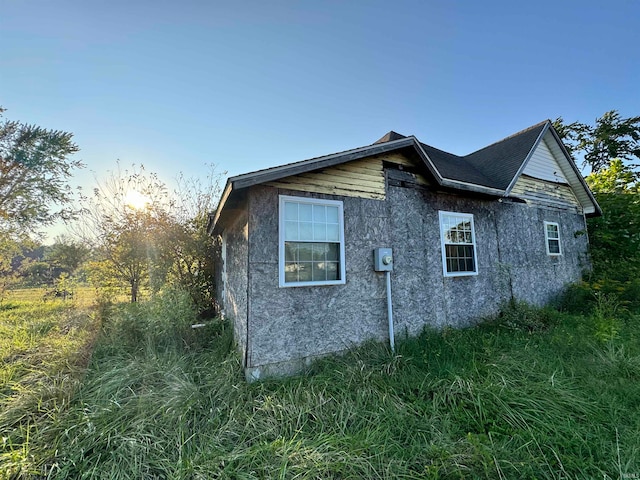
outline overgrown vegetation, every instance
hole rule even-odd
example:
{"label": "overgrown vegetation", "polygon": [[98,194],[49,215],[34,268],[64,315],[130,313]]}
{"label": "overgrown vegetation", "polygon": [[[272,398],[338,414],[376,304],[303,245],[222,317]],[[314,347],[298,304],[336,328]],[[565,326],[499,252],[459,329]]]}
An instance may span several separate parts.
{"label": "overgrown vegetation", "polygon": [[630,312],[615,325],[615,331],[602,329],[601,320],[608,318],[614,303],[584,316],[576,316],[514,304],[490,322],[466,330],[425,331],[420,337],[399,342],[395,357],[381,344],[368,344],[342,357],[325,359],[315,364],[307,376],[246,385],[232,343],[231,329],[221,321],[210,321],[201,329],[190,328],[197,315],[189,296],[170,292],[144,303],[114,306],[104,313],[102,331],[86,375],[69,405],[67,396],[53,407],[39,408],[37,398],[51,398],[50,390],[34,388],[21,408],[3,409],[0,420],[5,478],[29,478],[37,474],[54,478],[569,478],[617,478],[640,471],[640,411],[636,408],[640,392],[640,324],[637,313]]}
{"label": "overgrown vegetation", "polygon": [[14,474],[20,473],[19,478],[29,478],[42,470],[41,466],[44,460],[54,455],[54,450],[47,442],[38,444],[37,440],[55,423],[67,414],[71,398],[76,390],[91,353],[91,349],[97,330],[96,319],[71,302],[56,301],[44,303],[39,299],[35,301],[8,300],[0,304],[0,478],[10,478]]}
{"label": "overgrown vegetation", "polygon": [[[535,308],[513,300],[499,315],[465,330],[426,331],[418,337],[398,342],[395,356],[382,344],[367,344],[344,355],[318,361],[302,376],[247,385],[232,343],[231,327],[219,320],[210,320],[200,329],[191,328],[212,299],[212,245],[206,235],[206,215],[218,191],[214,180],[204,189],[188,183],[186,209],[171,212],[163,199],[152,212],[148,203],[122,208],[130,191],[126,182],[142,180],[138,173],[121,178],[114,196],[122,219],[110,218],[114,252],[139,267],[134,280],[114,271],[108,255],[96,256],[82,269],[76,259],[89,253],[65,243],[45,253],[31,261],[27,257],[41,247],[0,236],[0,288],[20,274],[13,260],[21,254],[32,278],[47,276],[57,289],[67,292],[80,270],[99,287],[94,314],[78,306],[78,295],[63,303],[53,296],[45,303],[39,290],[32,301],[18,301],[16,295],[0,302],[0,480],[90,478],[244,478],[636,478],[640,473],[640,304],[640,177],[635,167],[614,159],[605,169],[602,156],[615,150],[627,161],[638,157],[638,117],[623,119],[611,111],[592,128],[575,122],[559,133],[573,141],[572,152],[582,152],[595,173],[588,178],[605,215],[588,221],[594,270],[560,297],[557,310]],[[128,280],[133,300],[136,287],[153,293],[146,302],[128,304],[116,303],[121,280]],[[163,185],[152,175],[149,191],[132,189],[151,201],[153,192],[166,200]],[[603,132],[614,131],[603,144]]]}

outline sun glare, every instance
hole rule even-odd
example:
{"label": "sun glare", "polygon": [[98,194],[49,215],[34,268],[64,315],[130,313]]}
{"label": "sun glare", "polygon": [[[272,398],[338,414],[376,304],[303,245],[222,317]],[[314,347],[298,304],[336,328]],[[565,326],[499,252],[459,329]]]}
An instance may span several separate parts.
{"label": "sun glare", "polygon": [[133,209],[139,210],[144,208],[150,203],[150,199],[146,196],[137,191],[133,190],[129,190],[125,197],[125,201],[126,205]]}

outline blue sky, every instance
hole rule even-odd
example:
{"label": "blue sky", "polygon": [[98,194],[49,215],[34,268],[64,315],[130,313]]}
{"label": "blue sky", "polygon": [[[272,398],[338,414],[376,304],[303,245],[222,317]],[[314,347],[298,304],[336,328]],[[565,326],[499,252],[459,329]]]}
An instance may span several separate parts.
{"label": "blue sky", "polygon": [[233,175],[370,144],[389,130],[416,135],[421,141],[457,154],[466,154],[549,117],[590,122],[608,110],[617,109],[624,116],[640,115],[640,1],[445,2],[421,1],[223,1],[52,1],[0,0],[0,104],[8,109],[6,117],[74,133],[87,169],[75,181],[90,188],[93,170],[100,177],[120,160],[122,165],[143,164],[169,182],[181,171],[188,176],[202,174],[211,162]]}

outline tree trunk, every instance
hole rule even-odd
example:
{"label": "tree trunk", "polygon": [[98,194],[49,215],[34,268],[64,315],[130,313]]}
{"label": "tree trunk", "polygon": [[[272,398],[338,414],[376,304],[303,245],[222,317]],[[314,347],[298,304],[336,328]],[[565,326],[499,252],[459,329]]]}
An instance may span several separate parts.
{"label": "tree trunk", "polygon": [[138,294],[139,286],[137,282],[132,282],[131,285],[131,303],[136,303],[138,300]]}

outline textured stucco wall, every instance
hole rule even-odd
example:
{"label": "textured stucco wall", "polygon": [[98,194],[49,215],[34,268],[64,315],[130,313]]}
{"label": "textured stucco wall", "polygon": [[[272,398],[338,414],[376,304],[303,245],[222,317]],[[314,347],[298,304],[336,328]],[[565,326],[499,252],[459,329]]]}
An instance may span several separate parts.
{"label": "textured stucco wall", "polygon": [[[224,294],[222,307],[226,316],[233,320],[234,328],[234,337],[241,355],[244,366],[247,340],[247,310],[248,300],[247,296],[248,286],[248,216],[246,211],[236,219],[237,220],[224,231],[226,256],[221,260],[226,262],[223,269],[227,272],[223,290]],[[222,277],[219,284],[223,283]]]}
{"label": "textured stucco wall", "polygon": [[[293,192],[258,185],[249,191],[248,294],[248,324],[247,367],[259,367],[342,350],[369,339],[388,340],[385,283],[384,274],[373,272],[373,248],[392,247],[394,251],[394,270],[392,274],[393,305],[396,336],[418,334],[424,326],[464,326],[479,318],[496,312],[502,302],[511,296],[537,304],[544,304],[560,291],[565,283],[577,280],[586,265],[586,235],[574,236],[575,232],[585,229],[583,216],[572,213],[498,201],[473,199],[451,194],[433,194],[429,190],[388,186],[386,201]],[[344,201],[346,272],[346,285],[278,288],[278,198],[279,194],[339,199]],[[453,278],[443,276],[438,210],[474,213],[479,275]],[[563,255],[559,258],[546,255],[543,224],[545,220],[560,223]]]}

